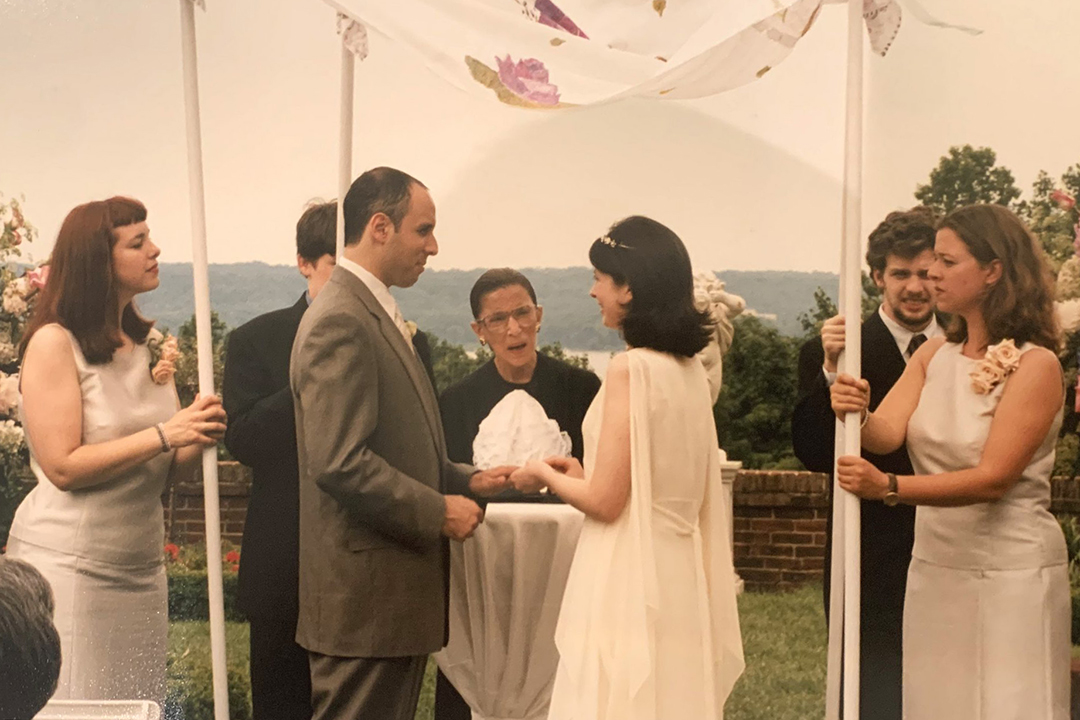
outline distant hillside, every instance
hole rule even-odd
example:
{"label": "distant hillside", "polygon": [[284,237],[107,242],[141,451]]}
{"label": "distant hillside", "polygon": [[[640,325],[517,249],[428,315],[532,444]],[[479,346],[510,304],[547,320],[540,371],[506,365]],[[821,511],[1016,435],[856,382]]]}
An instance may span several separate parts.
{"label": "distant hillside", "polygon": [[[560,341],[564,347],[580,350],[609,350],[621,347],[617,335],[601,325],[595,301],[588,296],[592,273],[589,268],[523,269],[533,283],[545,312],[541,336],[545,342]],[[231,329],[264,312],[294,303],[305,290],[305,282],[293,266],[273,266],[255,262],[210,266],[211,298],[214,308]],[[406,291],[394,289],[404,315],[426,330],[455,343],[473,345],[476,340],[469,327],[471,315],[468,305],[469,289],[482,270],[426,271],[416,286]],[[718,273],[730,291],[745,297],[748,307],[767,315],[775,315],[778,328],[786,334],[801,334],[798,315],[812,307],[814,290],[822,286],[835,298],[839,281],[835,273],[775,271],[729,271]],[[193,314],[191,265],[186,263],[161,265],[161,288],[139,300],[144,313],[174,331]]]}

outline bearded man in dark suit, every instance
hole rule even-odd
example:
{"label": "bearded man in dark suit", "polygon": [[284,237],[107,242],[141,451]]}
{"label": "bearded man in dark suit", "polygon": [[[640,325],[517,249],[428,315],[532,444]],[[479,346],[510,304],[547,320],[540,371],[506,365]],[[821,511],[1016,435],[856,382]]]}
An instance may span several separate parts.
{"label": "bearded man in dark suit", "polygon": [[[250,671],[254,720],[309,720],[312,716],[310,675],[307,651],[297,644],[299,511],[298,466],[293,400],[289,385],[289,358],[300,321],[312,300],[318,295],[335,267],[336,202],[310,204],[296,225],[297,268],[307,281],[307,291],[291,306],[259,316],[230,332],[224,372],[223,400],[232,421],[225,435],[225,446],[237,460],[253,469],[253,481],[244,532],[239,573],[239,603],[250,622]],[[414,338],[417,354],[430,377],[432,371],[427,338],[419,331]]]}
{"label": "bearded man in dark suit", "polygon": [[[871,386],[870,411],[876,408],[904,371],[907,362],[921,342],[944,333],[936,318],[928,271],[933,259],[936,217],[929,208],[918,207],[908,211],[891,213],[870,235],[866,259],[874,282],[882,292],[882,303],[862,325],[862,374]],[[861,576],[860,716],[877,720],[902,720],[902,619],[908,567],[913,546],[915,507],[906,505],[886,506],[880,501],[861,500]],[[844,347],[844,317],[838,316],[824,322],[820,340],[809,340],[801,349],[799,361],[799,395],[792,421],[794,453],[809,470],[830,474],[830,496],[834,457],[835,416],[831,408],[829,389],[836,376],[838,357]],[[900,475],[914,474],[905,446],[883,457],[862,452],[880,470]],[[830,581],[832,506],[830,501],[825,566],[825,607],[828,614]]]}

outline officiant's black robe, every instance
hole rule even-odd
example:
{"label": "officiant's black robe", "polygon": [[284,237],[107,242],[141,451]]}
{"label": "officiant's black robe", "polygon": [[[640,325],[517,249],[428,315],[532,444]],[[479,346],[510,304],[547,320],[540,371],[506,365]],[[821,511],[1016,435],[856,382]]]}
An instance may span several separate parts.
{"label": "officiant's black robe", "polygon": [[493,359],[444,392],[440,399],[440,408],[447,441],[448,458],[455,462],[472,463],[472,446],[480,425],[499,401],[513,390],[520,389],[525,391],[539,402],[548,416],[559,424],[560,429],[568,433],[572,442],[572,455],[580,461],[583,457],[583,444],[581,427],[584,416],[601,385],[599,378],[591,372],[539,353],[532,379],[528,383],[517,384],[506,381],[499,375]]}
{"label": "officiant's black robe", "polygon": [[[914,536],[915,507],[906,505],[887,507],[880,501],[861,500],[861,624],[860,717],[878,720],[901,720],[902,634],[904,596]],[[826,615],[829,605],[832,524],[831,483],[834,460],[835,415],[832,410],[828,385],[823,369],[824,353],[820,338],[813,338],[802,346],[799,361],[799,394],[792,421],[794,453],[808,470],[830,474],[830,498],[824,584]],[[862,375],[871,385],[870,411],[875,409],[905,370],[906,363],[892,335],[876,310],[862,325]],[[862,455],[879,469],[899,475],[914,475],[905,445],[894,452],[881,457],[864,451]]]}

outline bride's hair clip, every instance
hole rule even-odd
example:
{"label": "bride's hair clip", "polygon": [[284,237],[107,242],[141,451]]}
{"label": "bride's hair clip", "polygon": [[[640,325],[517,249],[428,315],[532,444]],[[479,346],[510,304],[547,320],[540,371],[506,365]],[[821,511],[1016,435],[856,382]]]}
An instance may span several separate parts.
{"label": "bride's hair clip", "polygon": [[608,235],[605,235],[599,238],[598,237],[598,242],[609,246],[613,248],[632,249],[634,248],[621,243],[614,240]]}

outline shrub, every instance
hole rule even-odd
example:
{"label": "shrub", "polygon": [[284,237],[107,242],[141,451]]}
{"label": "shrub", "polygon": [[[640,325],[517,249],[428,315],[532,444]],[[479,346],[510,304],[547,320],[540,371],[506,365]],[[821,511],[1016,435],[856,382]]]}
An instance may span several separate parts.
{"label": "shrub", "polygon": [[[169,598],[168,603],[170,621],[209,620],[208,582],[206,548],[201,544],[179,547],[170,543],[165,546],[165,551]],[[226,620],[240,622],[246,619],[238,605],[238,574],[239,553],[230,543],[223,543],[223,590]]]}

